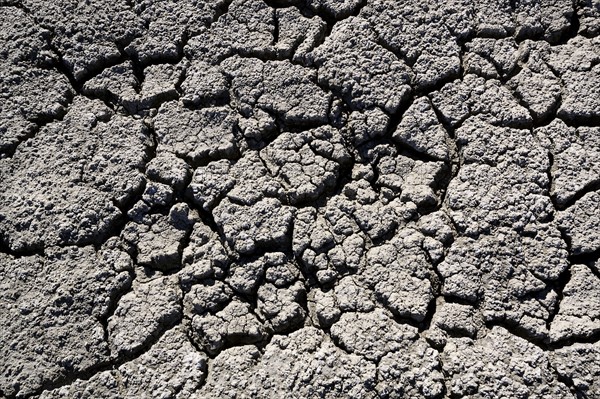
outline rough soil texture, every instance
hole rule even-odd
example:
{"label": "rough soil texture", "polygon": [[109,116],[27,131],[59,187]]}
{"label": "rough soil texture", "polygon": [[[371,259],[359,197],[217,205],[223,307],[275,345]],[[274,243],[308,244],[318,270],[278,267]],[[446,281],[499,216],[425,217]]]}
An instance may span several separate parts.
{"label": "rough soil texture", "polygon": [[0,0],[0,398],[550,398],[600,398],[600,2],[596,0],[97,0]]}

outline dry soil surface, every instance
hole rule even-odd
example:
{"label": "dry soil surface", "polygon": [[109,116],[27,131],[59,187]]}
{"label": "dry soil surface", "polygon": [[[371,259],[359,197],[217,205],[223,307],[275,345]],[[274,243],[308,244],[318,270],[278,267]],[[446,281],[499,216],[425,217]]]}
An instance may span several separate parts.
{"label": "dry soil surface", "polygon": [[589,0],[0,0],[0,398],[600,398],[600,1]]}

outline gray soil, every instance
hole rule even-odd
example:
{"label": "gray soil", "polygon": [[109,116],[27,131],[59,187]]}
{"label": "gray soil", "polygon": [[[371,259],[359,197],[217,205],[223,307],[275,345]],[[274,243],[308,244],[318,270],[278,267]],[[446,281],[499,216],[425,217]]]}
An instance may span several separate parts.
{"label": "gray soil", "polygon": [[600,4],[599,0],[0,0],[0,398],[549,398],[600,398]]}

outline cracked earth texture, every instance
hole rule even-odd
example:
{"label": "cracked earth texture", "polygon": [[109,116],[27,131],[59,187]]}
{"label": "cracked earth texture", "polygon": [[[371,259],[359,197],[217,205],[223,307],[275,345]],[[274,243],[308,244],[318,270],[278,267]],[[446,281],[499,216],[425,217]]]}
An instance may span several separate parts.
{"label": "cracked earth texture", "polygon": [[600,2],[596,0],[115,0],[0,0],[0,398],[553,398],[600,398]]}

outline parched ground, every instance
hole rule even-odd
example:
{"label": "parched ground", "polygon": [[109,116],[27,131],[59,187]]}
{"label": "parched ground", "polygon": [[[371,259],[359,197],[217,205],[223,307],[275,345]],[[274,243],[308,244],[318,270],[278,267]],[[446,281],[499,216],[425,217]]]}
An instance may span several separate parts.
{"label": "parched ground", "polygon": [[596,0],[60,0],[0,0],[0,398],[600,398],[600,2]]}

